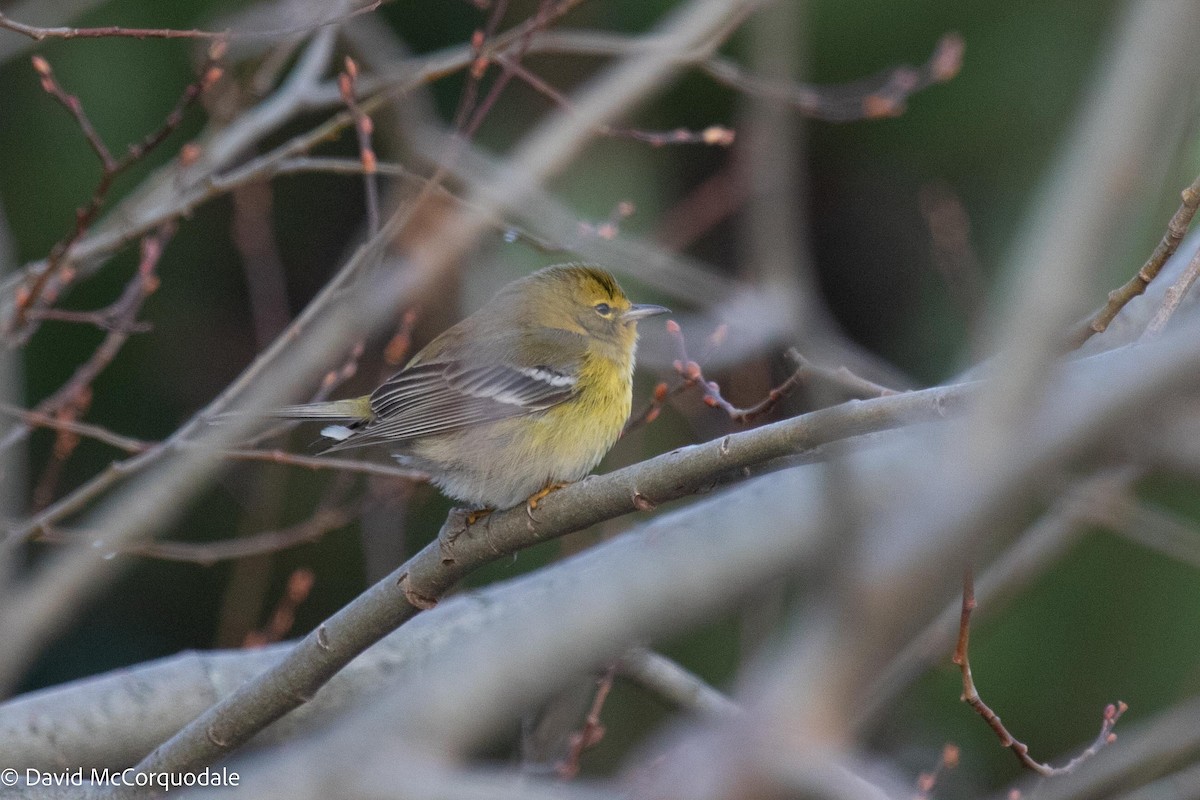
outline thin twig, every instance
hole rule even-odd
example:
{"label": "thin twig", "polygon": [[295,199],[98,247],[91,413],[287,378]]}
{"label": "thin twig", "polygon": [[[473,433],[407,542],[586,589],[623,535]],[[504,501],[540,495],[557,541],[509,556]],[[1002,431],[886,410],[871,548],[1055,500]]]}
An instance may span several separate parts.
{"label": "thin twig", "polygon": [[1073,332],[1072,341],[1075,346],[1081,345],[1093,334],[1103,332],[1126,304],[1143,293],[1151,281],[1158,275],[1166,261],[1175,253],[1200,205],[1200,174],[1181,193],[1182,203],[1168,223],[1165,233],[1146,262],[1124,285],[1110,292],[1106,305],[1089,320],[1085,321]]}
{"label": "thin twig", "polygon": [[[210,566],[219,562],[278,552],[319,540],[329,532],[348,525],[358,514],[348,508],[323,508],[317,510],[310,518],[294,525],[238,538],[212,542],[149,542],[113,548],[115,554]],[[34,541],[50,544],[94,546],[79,540],[87,537],[87,533],[72,533],[50,530],[39,535]]]}
{"label": "thin twig", "polygon": [[606,728],[600,720],[600,715],[613,686],[616,667],[611,665],[597,681],[597,691],[582,728],[570,736],[570,746],[566,756],[556,769],[558,776],[564,780],[570,780],[578,775],[582,756],[585,751],[594,747],[602,740],[606,732]]}
{"label": "thin twig", "polygon": [[[60,276],[72,248],[84,237],[101,210],[115,181],[119,176],[162,144],[183,122],[184,113],[220,78],[222,71],[218,63],[225,53],[226,43],[219,39],[210,46],[198,79],[187,86],[159,128],[146,135],[141,141],[130,145],[120,158],[113,156],[96,131],[77,97],[66,92],[58,83],[48,62],[42,56],[33,56],[32,63],[41,80],[42,89],[70,112],[101,165],[101,177],[89,201],[76,210],[73,230],[53,246],[42,269],[34,274],[14,295],[14,314],[9,325],[10,333],[20,332],[22,338],[27,338],[33,331],[24,328],[30,311],[53,303],[63,284],[70,283],[71,275]],[[52,293],[46,291],[51,279],[62,277]]]}
{"label": "thin twig", "polygon": [[[53,416],[68,406],[78,406],[80,397],[90,393],[92,384],[98,376],[115,358],[134,330],[138,328],[136,317],[145,301],[160,286],[156,270],[165,245],[174,234],[175,224],[166,224],[154,235],[148,236],[143,240],[138,268],[118,299],[101,314],[109,321],[109,331],[88,360],[78,367],[72,375],[61,387],[35,407],[34,413],[45,416]],[[11,446],[28,434],[29,428],[26,424],[11,428],[0,442],[0,451]]]}
{"label": "thin twig", "polygon": [[[507,73],[502,73],[493,85],[484,103],[475,107],[481,81],[485,74],[489,63],[489,58],[484,53],[484,46],[495,37],[497,28],[507,9],[507,0],[497,0],[492,6],[484,28],[475,30],[471,39],[471,47],[474,54],[467,76],[466,84],[459,100],[459,104],[455,114],[453,127],[462,138],[468,139],[472,137],[510,77]],[[537,28],[530,26],[528,30],[530,35]]]}
{"label": "thin twig", "polygon": [[380,205],[377,172],[377,158],[372,144],[373,124],[371,117],[359,107],[356,98],[356,82],[358,75],[357,63],[347,55],[344,62],[345,69],[338,77],[338,84],[344,103],[354,119],[360,154],[366,201],[368,236],[373,235],[380,227]]}
{"label": "thin twig", "polygon": [[[429,477],[422,472],[397,466],[353,459],[324,456],[310,456],[292,453],[277,449],[226,448],[221,451],[224,456],[234,460],[266,462],[312,469],[330,469],[403,480],[425,480]],[[0,402],[0,412],[19,418],[27,425],[75,434],[106,444],[131,454],[137,454],[159,447],[162,443],[121,435],[101,426],[27,410]],[[182,441],[178,446],[182,448],[205,446]]]}
{"label": "thin twig", "polygon": [[742,709],[735,701],[674,661],[644,647],[633,647],[623,655],[616,666],[619,674],[654,692],[685,710],[712,717],[730,717],[741,713]]}
{"label": "thin twig", "polygon": [[[797,365],[793,372],[779,385],[771,389],[763,399],[751,406],[742,408],[733,405],[722,396],[718,382],[706,380],[699,362],[689,357],[681,328],[675,320],[668,320],[666,328],[675,343],[678,354],[672,365],[682,381],[671,388],[666,382],[657,383],[648,407],[630,420],[626,427],[627,431],[654,421],[668,398],[696,386],[701,388],[705,405],[725,411],[733,422],[745,424],[770,412],[783,399],[802,383],[816,378],[841,387],[857,399],[887,396],[896,392],[855,374],[845,367],[833,369],[812,364],[793,348],[788,350],[788,355]],[[717,346],[727,333],[725,326],[720,326],[710,338],[710,345]]]}
{"label": "thin twig", "polygon": [[[347,112],[336,116],[267,153],[221,175],[209,175],[153,208],[128,215],[119,228],[85,237],[72,248],[71,262],[99,258],[125,245],[164,221],[190,212],[241,183],[304,169],[295,159],[308,153],[315,145],[335,138],[341,130],[355,123],[352,115]],[[362,77],[362,88],[375,93],[360,102],[361,109],[367,114],[417,88],[470,67],[477,58],[495,59],[518,45],[537,21],[529,19],[500,34],[477,51],[467,44],[404,60],[383,75]],[[547,31],[531,40],[528,53],[629,56],[656,45],[648,40],[588,31]],[[740,75],[740,69],[713,56],[707,47],[679,55],[681,60],[729,76]],[[338,87],[330,86],[303,92],[297,99],[307,108],[313,109],[341,103]],[[784,95],[843,91],[843,87],[808,87],[790,84]],[[948,62],[934,71],[949,78],[953,61],[936,53],[929,63]],[[553,7],[555,17],[565,14],[582,0],[564,0]],[[45,269],[45,261],[29,264],[22,272],[27,276]],[[231,130],[230,135],[245,144],[249,134]],[[742,90],[755,91],[763,87],[751,81]],[[271,126],[252,135],[260,138],[275,129]],[[10,292],[17,277],[0,284]],[[287,115],[271,114],[272,121],[287,119]],[[538,248],[553,251],[561,249],[550,245]],[[538,238],[530,239],[537,246]]]}
{"label": "thin twig", "polygon": [[[616,138],[626,138],[647,143],[656,147],[674,144],[701,144],[726,147],[732,146],[735,140],[734,130],[718,125],[711,125],[700,131],[692,131],[681,127],[670,131],[652,131],[603,125],[597,129],[600,134]],[[572,107],[567,97],[514,59],[502,54],[496,58],[508,71],[520,78],[530,86],[565,110],[571,111]]]}
{"label": "thin twig", "polygon": [[300,604],[307,598],[315,581],[315,574],[309,568],[301,568],[294,571],[289,578],[285,591],[277,605],[267,626],[259,631],[252,631],[246,635],[242,646],[248,648],[260,647],[282,640],[292,628],[295,620],[295,613]]}
{"label": "thin twig", "polygon": [[1153,338],[1161,334],[1164,328],[1179,306],[1188,291],[1200,275],[1200,250],[1191,259],[1177,280],[1165,291],[1162,303],[1142,334],[1141,339],[1146,340]]}
{"label": "thin twig", "polygon": [[300,26],[259,31],[211,31],[195,29],[137,28],[118,26],[108,26],[84,28],[68,27],[41,27],[21,23],[0,13],[0,27],[28,37],[36,41],[42,41],[48,38],[67,39],[83,38],[190,39],[211,39],[220,40],[233,39],[278,38],[308,33],[332,25],[338,25],[354,17],[374,11],[382,4],[382,0],[372,1],[335,18]]}
{"label": "thin twig", "polygon": [[963,588],[959,635],[952,661],[959,666],[962,674],[963,692],[961,699],[986,721],[996,734],[1003,746],[1011,749],[1023,767],[1045,777],[1052,777],[1068,774],[1117,738],[1112,729],[1128,707],[1124,702],[1108,705],[1105,709],[1099,734],[1090,746],[1077,756],[1061,767],[1055,767],[1038,761],[1030,756],[1028,746],[1012,736],[999,717],[981,698],[973,680],[969,659],[969,636],[971,615],[976,606],[972,571],[968,568],[964,573]]}
{"label": "thin twig", "polygon": [[901,66],[887,70],[876,76],[843,85],[822,87],[769,80],[747,74],[733,62],[719,58],[710,58],[699,63],[700,69],[719,82],[734,89],[792,105],[808,117],[837,122],[894,117],[904,113],[908,98],[915,93],[931,86],[949,81],[957,74],[961,67],[965,43],[958,33],[949,33],[940,39],[929,59],[920,67]]}
{"label": "thin twig", "polygon": [[942,749],[938,762],[933,769],[919,774],[917,781],[916,800],[929,800],[940,779],[945,772],[955,769],[958,765],[960,760],[960,747],[948,742]]}

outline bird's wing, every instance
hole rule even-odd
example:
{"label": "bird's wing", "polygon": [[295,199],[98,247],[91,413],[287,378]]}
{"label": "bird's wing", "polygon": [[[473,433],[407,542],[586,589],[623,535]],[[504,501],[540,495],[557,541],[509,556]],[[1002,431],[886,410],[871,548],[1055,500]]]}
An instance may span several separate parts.
{"label": "bird's wing", "polygon": [[572,397],[577,381],[574,370],[544,366],[528,366],[478,363],[475,359],[439,359],[410,366],[384,383],[371,395],[370,402],[374,415],[373,420],[330,448],[336,450],[381,443],[400,442],[418,437],[447,432],[479,424],[540,412]]}

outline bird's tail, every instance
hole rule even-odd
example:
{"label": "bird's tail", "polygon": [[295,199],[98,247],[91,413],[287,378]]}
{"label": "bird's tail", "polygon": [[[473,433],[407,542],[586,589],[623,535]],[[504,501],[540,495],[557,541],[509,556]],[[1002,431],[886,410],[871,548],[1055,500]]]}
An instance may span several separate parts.
{"label": "bird's tail", "polygon": [[350,422],[366,422],[373,416],[368,397],[285,406],[268,412],[271,417],[300,420],[328,420]]}
{"label": "bird's tail", "polygon": [[354,434],[355,429],[359,428],[371,419],[373,415],[368,396],[339,400],[287,406],[270,411],[270,415],[279,418],[299,420],[325,420],[346,423],[329,425],[321,430],[321,436],[342,444]]}

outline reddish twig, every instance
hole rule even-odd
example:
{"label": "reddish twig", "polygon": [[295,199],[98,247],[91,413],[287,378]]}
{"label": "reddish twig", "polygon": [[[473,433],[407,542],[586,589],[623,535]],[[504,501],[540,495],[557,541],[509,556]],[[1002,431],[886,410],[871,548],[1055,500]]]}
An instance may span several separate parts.
{"label": "reddish twig", "polygon": [[[494,33],[507,7],[507,0],[501,0],[493,6],[484,27],[474,30],[470,43],[473,56],[467,72],[466,82],[454,116],[453,128],[465,137],[467,122],[475,108],[480,82],[485,74],[489,63],[488,57],[484,55],[484,45]],[[481,10],[485,10],[486,6],[477,6]]]}
{"label": "reddish twig", "polygon": [[585,238],[592,237],[608,241],[613,241],[620,234],[620,224],[635,212],[635,205],[629,201],[619,201],[614,208],[606,221],[598,223],[580,221],[578,230],[581,237]]}
{"label": "reddish twig", "polygon": [[[550,0],[539,0],[538,10],[521,34],[511,55],[500,54],[490,58],[498,64],[502,69],[485,97],[472,112],[473,94],[460,108],[463,123],[458,128],[463,137],[472,138],[506,86],[510,83],[513,77],[526,72],[520,63],[532,45],[535,34],[546,29],[555,18],[562,16],[568,8],[574,5],[574,0],[556,5]],[[500,0],[493,8],[487,31],[477,31],[472,43],[476,56],[469,71],[469,80],[474,81],[476,88],[489,64],[489,56],[485,54],[485,44],[495,36],[495,29],[505,9],[506,0]],[[464,93],[464,101],[469,96]],[[470,119],[465,121],[469,113]]]}
{"label": "reddish twig", "polygon": [[[226,43],[219,39],[210,46],[198,79],[187,86],[159,128],[146,135],[142,140],[128,146],[124,155],[119,158],[113,155],[96,131],[77,97],[66,92],[58,83],[48,62],[41,56],[32,57],[33,67],[40,77],[42,89],[67,109],[75,120],[89,146],[95,153],[101,165],[101,176],[89,201],[76,210],[73,228],[65,237],[53,246],[42,269],[15,293],[11,332],[21,331],[33,310],[52,304],[62,287],[71,282],[73,275],[66,263],[71,248],[82,239],[100,212],[115,181],[120,175],[155,149],[182,124],[184,114],[221,75],[222,71],[217,63],[224,55]],[[24,329],[23,335],[26,339],[32,331]]]}
{"label": "reddish twig", "polygon": [[1105,306],[1090,319],[1082,322],[1072,334],[1072,342],[1076,347],[1083,344],[1093,334],[1103,332],[1126,304],[1139,295],[1143,294],[1150,282],[1158,275],[1166,261],[1175,253],[1200,205],[1200,174],[1181,193],[1182,203],[1168,223],[1166,231],[1150,256],[1142,266],[1124,285],[1110,292]]}
{"label": "reddish twig", "polygon": [[1053,777],[1073,772],[1077,767],[1116,739],[1112,729],[1128,707],[1123,701],[1108,705],[1105,709],[1099,734],[1090,746],[1062,767],[1056,767],[1038,761],[1030,756],[1028,746],[1016,739],[1003,724],[1000,718],[981,698],[974,683],[969,660],[969,636],[971,615],[976,606],[972,573],[969,568],[964,572],[963,593],[959,635],[952,661],[961,667],[963,690],[961,699],[986,721],[999,738],[1002,745],[1012,750],[1023,767],[1044,777]]}
{"label": "reddish twig", "polygon": [[[46,508],[52,501],[66,463],[75,450],[82,438],[79,434],[60,427],[57,431],[50,459],[45,466],[32,494],[32,506],[35,511],[40,511]],[[55,411],[55,418],[64,422],[71,422],[83,416],[90,406],[93,395],[88,386],[70,403]]]}
{"label": "reddish twig", "polygon": [[935,182],[921,187],[919,194],[919,207],[929,233],[934,265],[942,276],[952,297],[963,312],[969,324],[973,326],[981,319],[986,300],[986,284],[981,266],[971,239],[971,221],[966,209],[957,194],[944,182]]}
{"label": "reddish twig", "polygon": [[[479,89],[490,63],[489,57],[484,54],[484,46],[495,37],[497,28],[507,9],[507,0],[498,0],[492,6],[485,27],[474,32],[471,42],[474,57],[468,70],[466,83],[455,118],[455,128],[461,137],[468,139],[473,136],[503,89],[512,77],[507,70],[499,75],[482,103],[477,104]],[[535,31],[540,28],[540,21],[536,17],[520,41],[522,50]],[[544,1],[539,3],[538,14],[539,18],[545,5]]]}
{"label": "reddish twig", "polygon": [[[156,268],[166,243],[174,233],[174,223],[162,226],[157,233],[143,239],[139,264],[136,272],[118,299],[110,306],[95,314],[106,321],[107,334],[88,360],[78,367],[70,378],[56,391],[37,405],[34,410],[38,414],[51,416],[68,407],[79,407],[85,394],[90,394],[93,381],[113,360],[133,332],[139,328],[136,318],[145,300],[158,288],[159,280],[156,274]],[[22,439],[29,431],[28,426],[18,426],[8,432],[0,444],[0,451]]]}
{"label": "reddish twig", "polygon": [[343,101],[354,120],[363,170],[369,236],[373,235],[380,229],[380,208],[377,169],[378,161],[372,145],[373,123],[371,118],[359,105],[356,99],[356,85],[358,70],[356,62],[347,55],[344,63],[346,68],[338,77],[338,86]]}
{"label": "reddish twig", "polygon": [[893,117],[904,114],[909,96],[930,86],[948,81],[960,71],[965,44],[960,35],[951,32],[941,38],[927,62],[918,68],[903,66],[887,70],[876,76],[840,86],[823,87],[770,80],[746,74],[734,63],[719,58],[701,62],[700,67],[715,80],[734,89],[792,105],[809,117],[836,122]]}
{"label": "reddish twig", "polygon": [[412,347],[412,336],[419,316],[416,310],[408,309],[402,314],[401,321],[396,331],[389,340],[383,351],[383,359],[386,365],[391,368],[396,368],[405,362]]}
{"label": "reddish twig", "polygon": [[[651,131],[602,125],[596,130],[603,135],[644,142],[656,147],[675,144],[699,144],[728,147],[734,143],[736,137],[734,130],[718,125],[712,125],[700,131],[693,131],[682,128],[669,131]],[[567,112],[572,110],[572,104],[566,96],[510,56],[500,55],[495,59],[512,73]]]}
{"label": "reddish twig", "polygon": [[604,737],[607,730],[599,718],[614,683],[616,668],[614,664],[597,681],[597,691],[582,728],[570,736],[570,745],[568,753],[564,759],[557,767],[557,774],[564,780],[570,780],[578,775],[581,758],[585,751],[596,746]]}
{"label": "reddish twig", "polygon": [[929,800],[932,796],[933,791],[944,773],[954,769],[958,766],[960,758],[960,747],[948,742],[942,749],[938,763],[933,770],[921,773],[917,780],[917,800]]}
{"label": "reddish twig", "polygon": [[[668,320],[666,327],[676,346],[677,356],[672,365],[682,381],[672,388],[664,381],[656,385],[651,402],[645,411],[631,419],[625,431],[654,421],[668,398],[696,386],[701,388],[705,405],[725,411],[734,422],[744,424],[768,413],[784,398],[800,385],[810,380],[818,379],[838,385],[857,398],[877,397],[894,394],[894,390],[881,386],[853,373],[845,367],[834,369],[818,366],[809,362],[793,349],[789,349],[788,355],[796,364],[795,370],[779,385],[771,389],[763,399],[752,406],[739,408],[722,397],[719,384],[706,379],[699,363],[689,357],[681,328],[675,320]],[[709,338],[710,347],[718,346],[728,332],[723,324]]]}
{"label": "reddish twig", "polygon": [[0,12],[0,29],[5,29],[28,37],[36,41],[42,41],[48,38],[67,39],[85,38],[192,39],[274,38],[306,33],[331,25],[335,25],[357,16],[374,11],[382,4],[382,0],[372,1],[335,18],[307,25],[259,31],[211,31],[195,29],[143,28],[108,26],[84,28],[70,27],[42,27],[25,24],[12,19]]}
{"label": "reddish twig", "polygon": [[290,631],[294,623],[296,610],[310,593],[315,580],[314,574],[310,569],[302,568],[295,570],[290,576],[283,596],[280,600],[267,626],[258,631],[252,631],[245,636],[243,647],[254,648],[282,640]]}

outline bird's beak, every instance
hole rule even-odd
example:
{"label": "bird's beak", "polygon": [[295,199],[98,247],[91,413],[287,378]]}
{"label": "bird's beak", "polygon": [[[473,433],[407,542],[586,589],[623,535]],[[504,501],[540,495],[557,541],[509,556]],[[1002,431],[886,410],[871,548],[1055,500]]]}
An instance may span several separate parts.
{"label": "bird's beak", "polygon": [[629,309],[622,314],[622,321],[637,321],[647,317],[661,314],[670,313],[670,309],[658,305],[648,304],[632,304]]}

